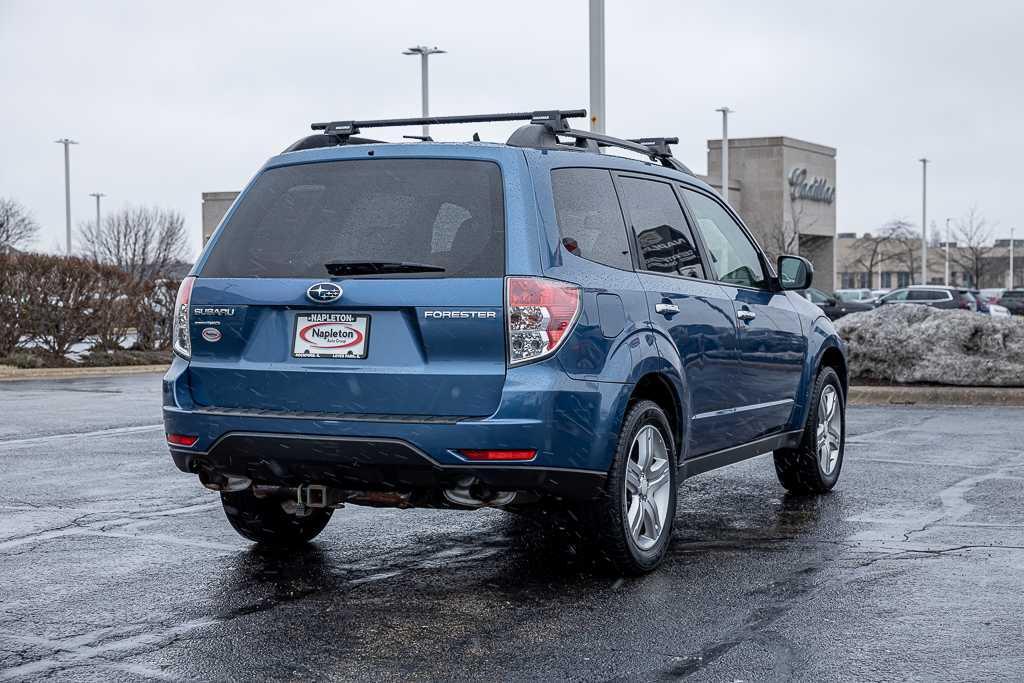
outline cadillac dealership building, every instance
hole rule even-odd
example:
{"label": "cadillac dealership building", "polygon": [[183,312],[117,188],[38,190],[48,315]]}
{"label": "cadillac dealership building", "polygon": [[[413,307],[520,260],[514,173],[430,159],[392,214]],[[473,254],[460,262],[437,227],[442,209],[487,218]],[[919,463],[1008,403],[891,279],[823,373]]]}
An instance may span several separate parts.
{"label": "cadillac dealership building", "polygon": [[[729,200],[769,254],[796,253],[809,259],[815,266],[815,285],[830,290],[835,287],[836,201],[836,149],[787,137],[734,139],[729,141]],[[206,192],[202,194],[203,240],[204,245],[238,193],[234,192]],[[700,177],[721,192],[721,140],[708,140],[708,175]]]}

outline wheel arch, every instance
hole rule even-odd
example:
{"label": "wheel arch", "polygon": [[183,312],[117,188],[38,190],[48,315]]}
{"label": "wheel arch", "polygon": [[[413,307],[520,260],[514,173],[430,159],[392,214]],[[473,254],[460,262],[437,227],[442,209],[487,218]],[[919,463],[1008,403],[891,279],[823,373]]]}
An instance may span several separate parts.
{"label": "wheel arch", "polygon": [[653,372],[642,376],[635,386],[627,404],[627,413],[631,406],[642,400],[650,400],[658,404],[666,413],[676,446],[677,453],[681,453],[683,431],[682,418],[682,403],[673,384],[661,373]]}
{"label": "wheel arch", "polygon": [[802,429],[806,422],[811,400],[810,394],[813,390],[819,370],[823,367],[831,367],[838,375],[842,389],[844,402],[849,390],[849,373],[844,344],[829,323],[826,327],[820,320],[815,323],[814,328],[809,336],[810,340],[819,340],[818,346],[809,349],[808,360],[805,366],[798,401],[794,407],[790,429]]}

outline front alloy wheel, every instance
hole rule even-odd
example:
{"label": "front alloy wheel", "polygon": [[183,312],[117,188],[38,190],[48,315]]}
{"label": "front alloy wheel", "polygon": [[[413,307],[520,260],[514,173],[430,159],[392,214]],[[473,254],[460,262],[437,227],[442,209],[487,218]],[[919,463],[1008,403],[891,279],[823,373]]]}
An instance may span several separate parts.
{"label": "front alloy wheel", "polygon": [[839,406],[840,399],[834,385],[828,384],[823,388],[819,401],[817,416],[816,439],[817,457],[822,473],[826,475],[831,475],[839,461],[842,436],[842,427]]}
{"label": "front alloy wheel", "polygon": [[777,449],[774,453],[775,468],[780,483],[789,491],[795,493],[823,493],[832,489],[838,481],[843,462],[845,433],[845,399],[839,377],[831,367],[822,367],[819,371],[810,396],[810,408],[800,444],[794,448]]}

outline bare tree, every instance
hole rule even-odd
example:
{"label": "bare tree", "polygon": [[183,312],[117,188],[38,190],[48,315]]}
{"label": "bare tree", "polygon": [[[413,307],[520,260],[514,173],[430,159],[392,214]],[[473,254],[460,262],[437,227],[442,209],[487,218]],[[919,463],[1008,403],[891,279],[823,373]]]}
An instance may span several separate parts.
{"label": "bare tree", "polygon": [[100,227],[93,223],[85,224],[80,230],[85,253],[97,262],[116,266],[129,275],[134,282],[148,282],[167,276],[170,270],[188,256],[187,239],[184,227],[184,219],[180,212],[152,207],[130,207],[107,216]]}
{"label": "bare tree", "polygon": [[881,229],[879,234],[891,244],[887,248],[893,260],[900,264],[910,275],[910,282],[918,271],[921,237],[915,228],[914,224],[904,219],[893,219],[886,223]]}
{"label": "bare tree", "polygon": [[768,225],[768,232],[766,239],[765,249],[773,260],[782,255],[799,253],[799,244],[800,234],[814,225],[815,221],[805,216],[805,203],[795,198],[790,193],[789,197],[790,209],[790,220],[775,221]]}
{"label": "bare tree", "polygon": [[980,212],[976,206],[972,206],[964,216],[954,222],[953,238],[957,243],[957,248],[951,250],[950,259],[965,273],[970,275],[973,286],[979,287],[983,277],[991,266],[991,261],[987,258],[993,249],[992,240],[994,225],[989,223]]}
{"label": "bare tree", "polygon": [[890,238],[884,235],[866,234],[855,240],[852,246],[853,260],[851,265],[856,269],[867,273],[868,287],[874,287],[874,273],[878,271],[882,265],[892,259]]}
{"label": "bare tree", "polygon": [[39,226],[29,212],[19,203],[12,199],[0,198],[0,250],[5,250],[22,246],[33,240],[39,231]]}

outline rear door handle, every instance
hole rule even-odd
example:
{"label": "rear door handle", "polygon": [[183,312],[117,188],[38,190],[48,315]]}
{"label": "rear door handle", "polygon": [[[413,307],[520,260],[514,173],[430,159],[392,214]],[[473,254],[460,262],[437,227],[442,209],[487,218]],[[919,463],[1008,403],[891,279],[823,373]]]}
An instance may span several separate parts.
{"label": "rear door handle", "polygon": [[658,303],[655,307],[655,311],[660,314],[667,315],[678,313],[680,309],[677,305],[669,303]]}
{"label": "rear door handle", "polygon": [[739,319],[743,321],[748,322],[756,318],[756,313],[752,311],[745,309],[740,309],[736,314]]}

